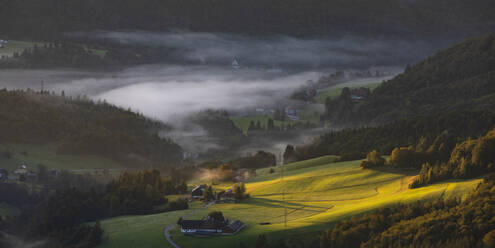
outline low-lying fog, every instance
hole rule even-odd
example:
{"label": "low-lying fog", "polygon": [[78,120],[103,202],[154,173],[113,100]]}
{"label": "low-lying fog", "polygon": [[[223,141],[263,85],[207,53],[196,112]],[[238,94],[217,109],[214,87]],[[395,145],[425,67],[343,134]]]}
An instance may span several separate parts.
{"label": "low-lying fog", "polygon": [[[99,32],[71,34],[75,37],[87,37],[121,43],[172,47],[183,50],[183,58],[191,64],[170,64],[165,57],[163,64],[142,65],[111,72],[97,72],[78,70],[0,70],[0,87],[40,89],[42,81],[44,89],[59,93],[63,90],[66,95],[86,95],[95,100],[101,100],[138,111],[150,117],[174,124],[187,115],[206,109],[240,110],[249,107],[254,107],[272,103],[287,96],[309,80],[316,80],[319,76],[342,69],[347,70],[379,70],[386,73],[393,74],[400,72],[405,65],[420,60],[444,45],[422,41],[373,40],[356,37],[349,37],[337,39],[301,39],[284,36],[257,38],[238,35],[179,32],[169,33],[126,32]],[[235,57],[239,65],[240,69],[234,69],[231,64]]]}

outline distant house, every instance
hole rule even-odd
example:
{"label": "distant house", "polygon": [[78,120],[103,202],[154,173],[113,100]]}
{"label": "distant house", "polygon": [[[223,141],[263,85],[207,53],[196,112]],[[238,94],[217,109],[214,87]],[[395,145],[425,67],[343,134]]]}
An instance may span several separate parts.
{"label": "distant house", "polygon": [[21,165],[19,168],[14,171],[14,174],[19,175],[23,175],[27,174],[28,170],[27,171],[27,166],[25,165]]}
{"label": "distant house", "polygon": [[192,189],[191,194],[193,199],[197,199],[202,197],[205,190],[205,187],[202,185],[200,185]]}
{"label": "distant house", "polygon": [[36,181],[38,178],[38,174],[34,172],[30,171],[28,172],[27,172],[26,176],[26,180],[29,181]]}
{"label": "distant house", "polygon": [[240,68],[240,65],[236,58],[234,58],[231,64],[232,69],[237,70],[241,69]]}
{"label": "distant house", "polygon": [[235,196],[232,189],[228,189],[228,190],[224,192],[220,192],[218,196],[219,199],[221,199],[221,202],[229,203],[233,203],[236,202]]}
{"label": "distant house", "polygon": [[233,235],[240,231],[241,229],[245,227],[244,223],[238,220],[231,222],[229,220],[221,221],[215,220],[209,217],[204,218],[206,219],[200,220],[181,220],[177,223],[181,226],[181,232],[185,234],[194,235],[204,235],[208,236],[215,235]]}
{"label": "distant house", "polygon": [[289,107],[286,107],[285,110],[286,115],[289,120],[293,120],[294,121],[299,120],[299,117],[296,110]]}
{"label": "distant house", "polygon": [[0,169],[0,181],[3,181],[8,179],[8,171],[4,169]]}
{"label": "distant house", "polygon": [[361,88],[355,88],[350,90],[351,98],[351,99],[355,101],[359,101],[368,98],[371,94],[371,93],[370,89],[363,87],[359,87]]}

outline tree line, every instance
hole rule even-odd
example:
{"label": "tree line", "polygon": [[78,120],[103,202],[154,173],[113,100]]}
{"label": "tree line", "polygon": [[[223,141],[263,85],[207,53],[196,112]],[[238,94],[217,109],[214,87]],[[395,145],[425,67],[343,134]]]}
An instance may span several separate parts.
{"label": "tree line", "polygon": [[[94,179],[89,176],[74,175],[87,183],[80,185],[72,185],[72,187],[53,187],[49,184],[42,184],[41,190],[36,190],[33,184],[1,183],[0,198],[21,209],[20,216],[4,220],[6,224],[1,230],[34,240],[38,238],[49,238],[49,247],[93,247],[102,242],[103,232],[98,220],[114,216],[129,214],[150,214],[189,208],[186,200],[180,198],[174,201],[169,202],[166,196],[172,194],[181,194],[187,192],[187,185],[182,181],[174,180],[170,177],[164,177],[156,170],[146,170],[132,173],[128,172],[124,173],[117,179],[113,180],[109,184],[94,183]],[[86,223],[97,221],[93,224],[86,224]]]}
{"label": "tree line", "polygon": [[179,56],[180,52],[175,48],[153,47],[144,45],[122,44],[117,44],[104,41],[100,41],[96,42],[92,40],[63,38],[58,41],[43,43],[39,45],[35,44],[30,48],[26,48],[20,52],[14,52],[12,56],[3,55],[0,59],[0,68],[42,68],[59,67],[80,68],[96,70],[117,68],[121,66],[169,61],[184,62]]}
{"label": "tree line", "polygon": [[425,0],[404,3],[386,0],[373,1],[345,0],[332,1],[314,0],[307,1],[295,0],[269,2],[260,0],[250,1],[210,0],[206,1],[182,0],[172,0],[160,1],[146,0],[142,2],[113,0],[95,1],[67,0],[46,0],[41,3],[33,0],[22,1],[4,0],[0,10],[0,31],[13,36],[56,37],[63,33],[85,30],[111,30],[134,29],[161,31],[173,29],[183,29],[208,32],[236,32],[256,34],[278,34],[303,35],[339,34],[358,33],[362,35],[369,35],[397,33],[404,35],[437,33],[450,29],[453,33],[470,34],[490,30],[493,19],[490,12],[493,8],[490,0],[477,0],[469,3],[459,0],[429,2]]}
{"label": "tree line", "polygon": [[365,160],[361,162],[361,167],[368,168],[390,167],[408,169],[421,169],[418,176],[409,187],[414,188],[444,180],[451,179],[456,179],[471,178],[495,172],[495,127],[485,135],[474,139],[470,138],[456,144],[452,136],[445,134],[434,139],[430,139],[423,137],[413,146],[395,148],[391,153],[389,161],[385,161],[375,149],[367,155]]}
{"label": "tree line", "polygon": [[157,132],[171,128],[160,122],[149,119],[140,114],[114,106],[105,102],[94,102],[84,97],[69,97],[48,92],[35,92],[31,90],[8,90],[2,89],[0,93],[0,138],[5,142],[57,144],[57,153],[84,154],[92,154],[104,156],[117,161],[127,166],[151,165],[158,167],[168,164],[176,164],[182,162],[182,150],[180,146],[168,139],[159,136]]}

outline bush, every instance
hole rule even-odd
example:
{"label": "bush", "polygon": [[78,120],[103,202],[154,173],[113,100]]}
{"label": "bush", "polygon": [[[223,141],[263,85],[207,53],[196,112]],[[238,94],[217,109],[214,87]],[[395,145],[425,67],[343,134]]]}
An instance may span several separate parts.
{"label": "bush", "polygon": [[168,207],[168,211],[182,210],[190,208],[189,207],[187,200],[183,198],[179,198],[179,199],[170,202]]}
{"label": "bush", "polygon": [[386,161],[385,160],[376,150],[371,151],[373,152],[368,153],[367,157],[366,155],[366,160],[361,162],[361,167],[364,168],[368,168],[379,167],[384,166]]}
{"label": "bush", "polygon": [[211,218],[218,221],[225,221],[225,219],[222,212],[220,211],[214,211],[212,212],[211,212],[207,215]]}

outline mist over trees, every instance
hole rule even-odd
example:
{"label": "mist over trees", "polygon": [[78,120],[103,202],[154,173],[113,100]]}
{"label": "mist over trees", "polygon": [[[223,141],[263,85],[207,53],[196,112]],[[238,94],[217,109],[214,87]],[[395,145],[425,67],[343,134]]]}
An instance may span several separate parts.
{"label": "mist over trees", "polygon": [[167,164],[180,163],[182,159],[182,148],[170,140],[161,138],[157,135],[158,131],[170,128],[162,123],[148,119],[141,115],[106,103],[95,103],[83,97],[72,98],[54,95],[48,92],[35,92],[31,90],[25,91],[20,90],[10,91],[3,89],[0,93],[0,114],[2,121],[0,125],[0,138],[6,142],[19,142],[49,144],[56,144],[58,148],[58,153],[81,154],[95,154],[110,158],[129,166],[151,165],[160,166]]}
{"label": "mist over trees", "polygon": [[492,128],[495,121],[495,114],[493,106],[495,87],[493,80],[495,64],[495,33],[468,40],[443,51],[415,65],[408,67],[405,72],[384,83],[374,90],[368,98],[359,102],[353,101],[348,91],[343,91],[339,98],[326,101],[326,111],[322,119],[346,128],[339,131],[333,131],[323,135],[310,144],[296,146],[298,159],[304,159],[331,154],[344,155],[354,153],[366,154],[374,149],[383,154],[390,154],[395,147],[406,147],[416,143],[422,136],[434,138],[444,133],[455,134],[457,143],[469,137],[479,137]]}

